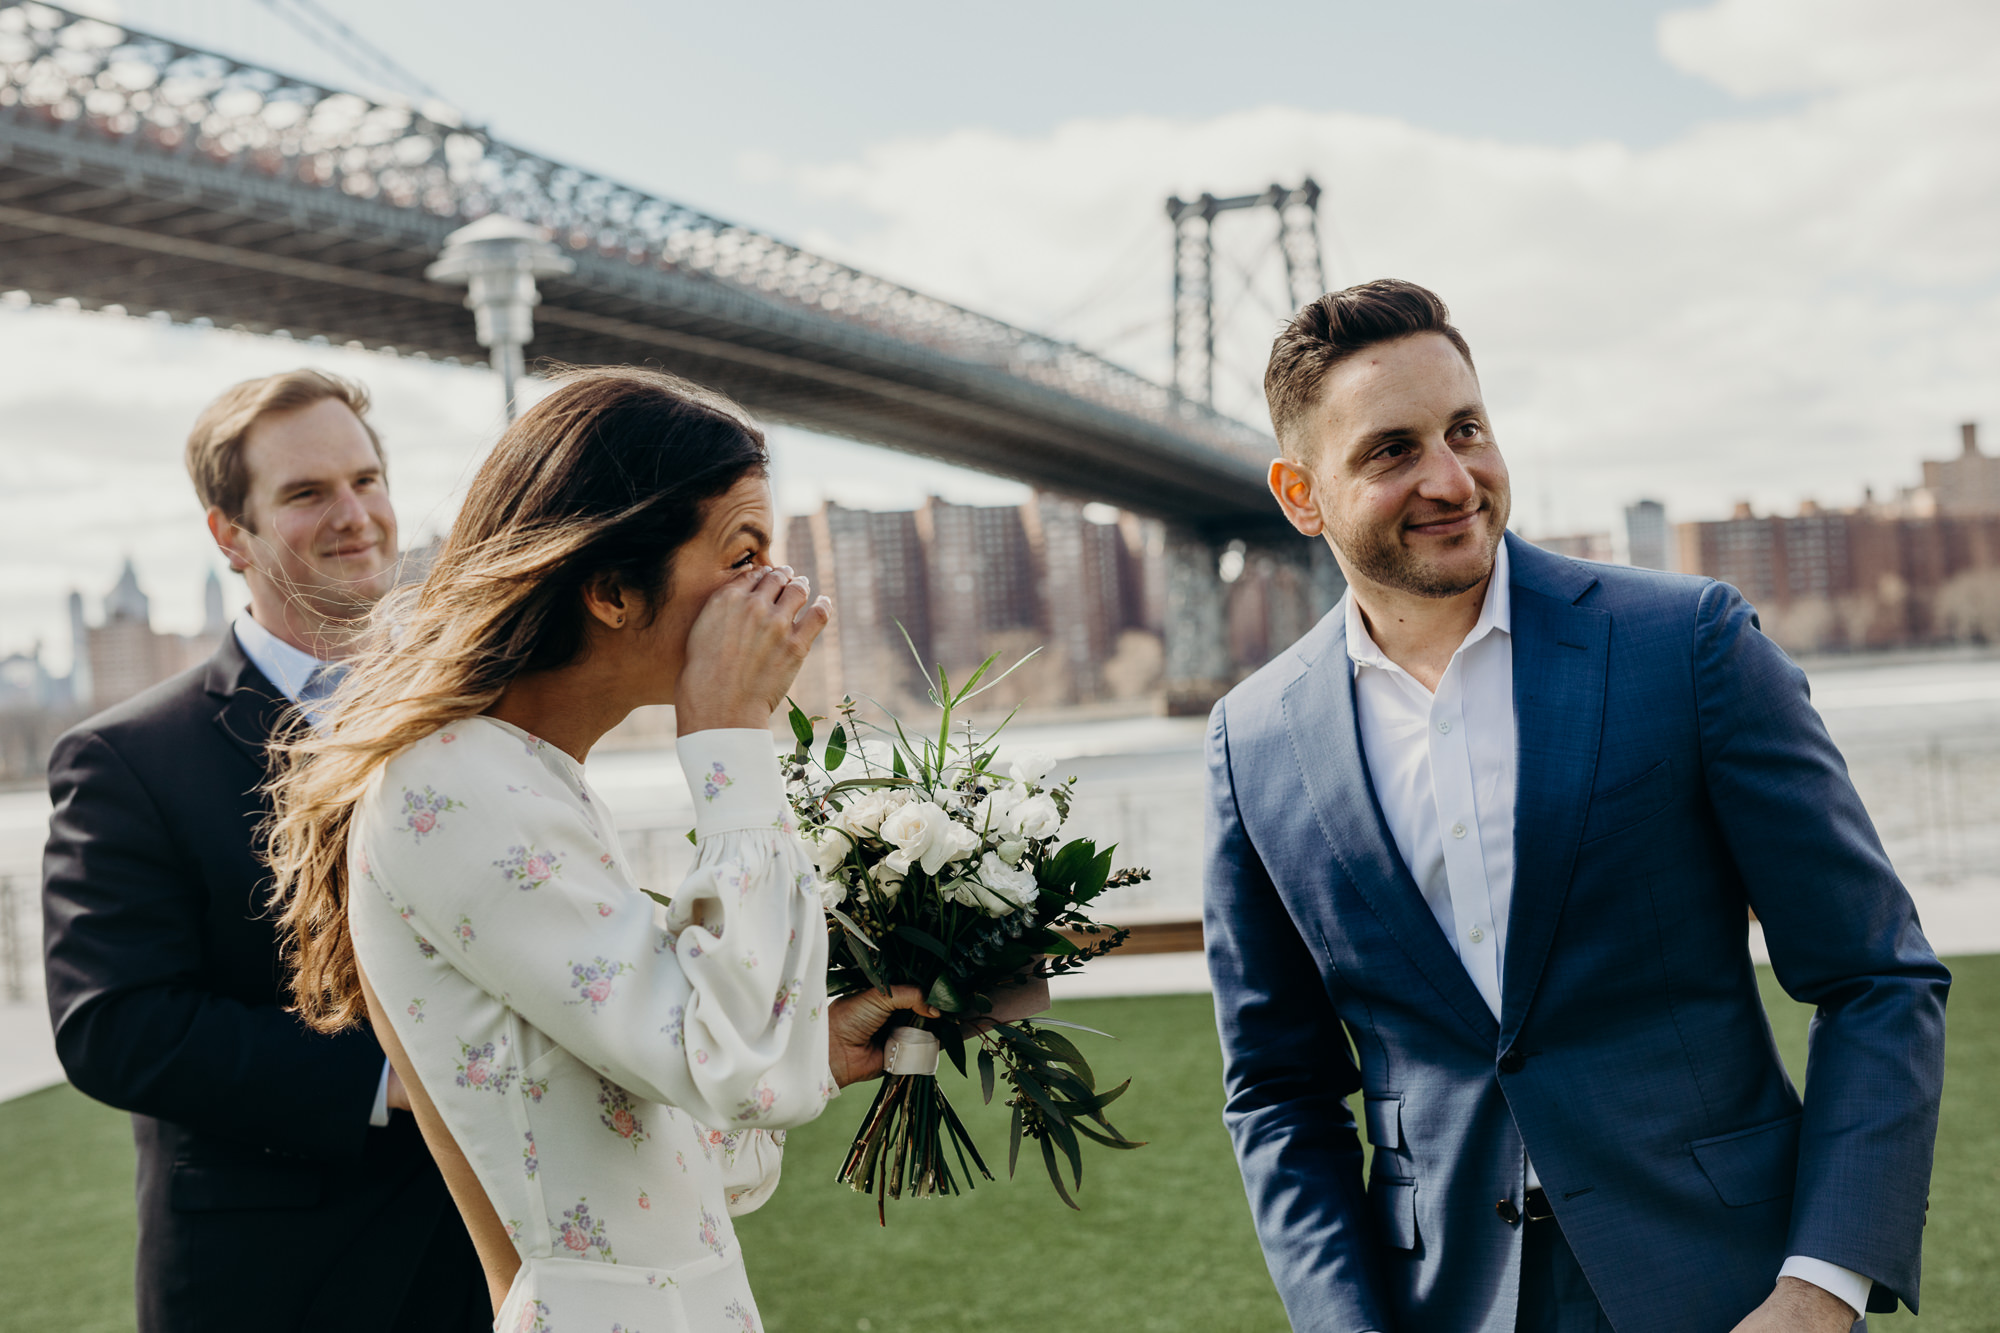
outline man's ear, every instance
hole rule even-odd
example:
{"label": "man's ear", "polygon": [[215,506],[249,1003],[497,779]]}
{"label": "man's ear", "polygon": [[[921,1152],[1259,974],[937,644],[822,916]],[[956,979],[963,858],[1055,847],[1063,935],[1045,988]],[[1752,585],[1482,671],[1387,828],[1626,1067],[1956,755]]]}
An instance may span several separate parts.
{"label": "man's ear", "polygon": [[232,571],[242,575],[251,565],[247,552],[249,532],[239,523],[227,516],[219,506],[210,506],[205,515],[205,521],[217,548],[224,554]]}
{"label": "man's ear", "polygon": [[587,582],[581,592],[587,614],[608,628],[619,629],[635,618],[638,608],[635,594],[619,582],[615,576],[607,573],[598,575]]}
{"label": "man's ear", "polygon": [[1310,470],[1292,460],[1280,457],[1271,461],[1268,477],[1269,488],[1289,522],[1302,534],[1311,537],[1322,535],[1327,525],[1314,489],[1314,481]]}

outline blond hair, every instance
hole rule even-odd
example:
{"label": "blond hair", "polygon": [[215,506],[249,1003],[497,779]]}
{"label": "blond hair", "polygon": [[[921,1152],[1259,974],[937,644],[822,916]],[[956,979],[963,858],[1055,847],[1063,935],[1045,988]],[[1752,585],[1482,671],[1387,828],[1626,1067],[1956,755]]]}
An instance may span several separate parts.
{"label": "blond hair", "polygon": [[247,436],[256,423],[268,415],[301,409],[332,398],[345,404],[360,421],[385,469],[386,463],[380,439],[367,418],[371,399],[361,383],[315,369],[303,368],[237,383],[212,401],[199,416],[189,436],[185,452],[185,465],[204,508],[216,508],[233,523],[241,523],[245,516],[249,477],[243,454]]}
{"label": "blond hair", "polygon": [[521,673],[559,668],[577,659],[587,644],[583,588],[607,579],[636,594],[649,619],[666,603],[671,556],[701,529],[709,502],[768,465],[763,436],[733,402],[678,378],[654,371],[620,368],[572,372],[503,435],[475,478],[454,527],[423,584],[394,591],[374,612],[365,648],[354,662],[320,730],[279,741],[267,851],[295,1009],[317,1031],[337,1032],[366,1017],[348,919],[348,857],[356,811],[396,755],[452,722],[486,712]]}

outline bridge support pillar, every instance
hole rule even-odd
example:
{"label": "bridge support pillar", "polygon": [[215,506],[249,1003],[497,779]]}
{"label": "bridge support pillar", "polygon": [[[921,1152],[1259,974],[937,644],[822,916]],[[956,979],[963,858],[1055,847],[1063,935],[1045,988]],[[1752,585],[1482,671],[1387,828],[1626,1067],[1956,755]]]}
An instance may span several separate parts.
{"label": "bridge support pillar", "polygon": [[1230,684],[1230,655],[1226,632],[1226,589],[1219,572],[1220,547],[1191,532],[1170,528],[1165,548],[1166,592],[1163,633],[1166,710],[1170,716],[1205,715]]}

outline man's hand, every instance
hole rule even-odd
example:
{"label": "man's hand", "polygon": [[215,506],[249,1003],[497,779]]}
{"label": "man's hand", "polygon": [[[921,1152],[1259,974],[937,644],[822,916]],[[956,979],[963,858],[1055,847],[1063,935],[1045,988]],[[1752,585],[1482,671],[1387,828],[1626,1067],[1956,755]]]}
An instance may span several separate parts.
{"label": "man's hand", "polygon": [[835,1082],[843,1087],[851,1083],[879,1077],[884,1071],[884,1048],[874,1039],[897,1013],[912,1012],[923,1017],[938,1017],[939,1011],[925,1002],[922,993],[915,986],[899,985],[886,997],[871,988],[833,1001],[829,1011],[830,1068]]}
{"label": "man's hand", "polygon": [[1770,1297],[1734,1328],[1733,1333],[1848,1333],[1859,1317],[1846,1303],[1818,1286],[1795,1277],[1780,1277]]}

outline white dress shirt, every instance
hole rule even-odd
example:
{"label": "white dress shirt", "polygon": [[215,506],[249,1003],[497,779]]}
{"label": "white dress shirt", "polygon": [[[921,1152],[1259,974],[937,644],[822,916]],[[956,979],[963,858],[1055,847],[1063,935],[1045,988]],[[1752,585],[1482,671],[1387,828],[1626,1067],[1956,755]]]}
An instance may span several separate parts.
{"label": "white dress shirt", "polygon": [[[1452,657],[1434,693],[1385,655],[1371,636],[1350,588],[1342,604],[1361,742],[1374,791],[1397,850],[1443,932],[1496,1019],[1501,1016],[1503,967],[1515,872],[1514,831],[1518,753],[1514,703],[1509,555],[1503,541],[1496,551],[1494,567],[1478,620]],[[1827,1290],[1862,1315],[1873,1280],[1823,1260],[1792,1255],[1779,1271]],[[1527,1188],[1541,1185],[1530,1160],[1525,1165]]]}
{"label": "white dress shirt", "polygon": [[[248,608],[234,620],[233,631],[247,658],[289,700],[300,707],[309,724],[318,727],[327,691],[319,687],[340,669],[339,664],[326,662],[278,638],[254,619]],[[385,1127],[389,1124],[388,1089],[390,1064],[385,1057],[369,1122],[372,1127]]]}

